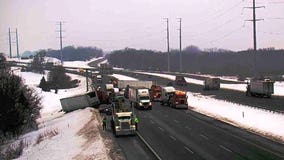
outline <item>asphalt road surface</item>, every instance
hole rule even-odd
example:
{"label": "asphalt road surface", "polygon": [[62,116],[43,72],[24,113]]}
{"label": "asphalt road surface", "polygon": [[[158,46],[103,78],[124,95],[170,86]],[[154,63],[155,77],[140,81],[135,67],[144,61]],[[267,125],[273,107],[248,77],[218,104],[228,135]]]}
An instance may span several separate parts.
{"label": "asphalt road surface", "polygon": [[264,160],[275,159],[284,159],[284,145],[277,143],[245,131],[223,123],[189,110],[179,110],[171,108],[167,106],[161,106],[158,102],[153,104],[153,110],[134,110],[138,116],[140,121],[139,126],[139,132],[154,149],[162,159],[206,159],[211,160],[250,159]]}

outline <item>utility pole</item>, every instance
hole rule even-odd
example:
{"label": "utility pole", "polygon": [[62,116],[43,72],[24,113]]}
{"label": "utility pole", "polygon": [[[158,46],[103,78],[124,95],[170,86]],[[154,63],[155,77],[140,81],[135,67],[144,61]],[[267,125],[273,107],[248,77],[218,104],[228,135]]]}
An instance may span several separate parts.
{"label": "utility pole", "polygon": [[19,49],[18,40],[18,36],[17,27],[16,30],[16,40],[17,54],[17,58],[19,58]]}
{"label": "utility pole", "polygon": [[248,21],[252,21],[253,23],[253,42],[254,50],[253,48],[254,53],[252,54],[254,54],[253,59],[254,59],[253,66],[254,78],[256,78],[258,76],[257,65],[256,59],[257,57],[256,58],[257,54],[257,44],[256,29],[256,22],[264,19],[256,19],[256,8],[264,8],[264,6],[260,6],[256,7],[255,2],[255,0],[253,0],[253,7],[244,7],[246,8],[253,9],[253,19],[251,20],[245,20]]}
{"label": "utility pole", "polygon": [[168,73],[170,70],[170,55],[169,40],[169,19],[167,18],[163,18],[166,19],[167,25],[167,55],[168,53],[167,57],[168,61],[167,67]]}
{"label": "utility pole", "polygon": [[63,66],[63,56],[62,45],[63,47],[62,42],[62,37],[63,39],[62,35],[62,31],[63,33],[62,28],[63,23],[61,20],[58,25],[59,25],[59,31],[56,32],[59,32],[59,36],[60,42],[59,40],[60,44],[60,57],[61,63]]}
{"label": "utility pole", "polygon": [[179,45],[180,43],[179,48],[180,51],[179,56],[179,62],[180,66],[179,67],[179,71],[182,72],[182,47],[181,32],[181,26],[182,18],[178,18],[179,20]]}
{"label": "utility pole", "polygon": [[12,52],[11,39],[11,34],[10,27],[8,31],[9,41],[9,48],[10,58],[12,58]]}

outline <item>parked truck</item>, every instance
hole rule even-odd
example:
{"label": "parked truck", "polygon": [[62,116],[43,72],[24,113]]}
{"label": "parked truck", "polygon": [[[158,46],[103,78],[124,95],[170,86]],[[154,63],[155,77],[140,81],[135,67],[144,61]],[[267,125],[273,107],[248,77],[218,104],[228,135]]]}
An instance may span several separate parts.
{"label": "parked truck", "polygon": [[152,104],[150,100],[149,89],[143,86],[144,87],[130,86],[129,89],[129,100],[132,106],[133,104],[135,108],[142,109],[152,109]]}
{"label": "parked truck", "polygon": [[175,84],[178,86],[186,86],[187,84],[186,80],[185,80],[184,76],[178,75],[177,75],[175,80]]}
{"label": "parked truck", "polygon": [[76,95],[74,96],[60,99],[61,104],[62,108],[63,111],[68,112],[73,111],[78,109],[82,109],[88,107],[97,106],[100,102],[96,91],[92,91],[85,94]]}
{"label": "parked truck", "polygon": [[165,86],[167,87],[162,87],[161,98],[161,102],[160,100],[161,105],[167,104],[168,105],[169,105],[169,101],[170,95],[171,95],[175,92],[175,88],[171,86]]}
{"label": "parked truck", "polygon": [[146,88],[150,89],[153,84],[153,82],[151,81],[146,81],[130,80],[119,80],[117,86],[119,87],[117,88],[124,89],[128,86],[142,86]]}
{"label": "parked truck", "polygon": [[175,108],[184,109],[188,109],[187,97],[186,92],[182,91],[180,91],[176,90],[174,93],[170,94],[169,98],[169,102],[168,103],[170,107]]}
{"label": "parked truck", "polygon": [[271,96],[274,92],[274,81],[268,80],[270,79],[266,79],[264,80],[254,80],[250,81],[247,85],[247,88],[246,95],[251,96],[262,97],[266,97],[270,98]]}
{"label": "parked truck", "polygon": [[116,96],[112,104],[113,109],[112,110],[113,112],[111,122],[112,129],[115,136],[124,135],[135,135],[136,133],[136,129],[134,121],[134,116],[132,112],[133,111],[130,111],[129,107],[126,106],[124,102],[124,97],[122,96]]}
{"label": "parked truck", "polygon": [[150,97],[151,101],[161,101],[161,91],[162,93],[161,89],[162,90],[161,86],[156,85],[152,85],[149,92],[150,92]]}
{"label": "parked truck", "polygon": [[207,77],[204,81],[204,90],[219,90],[220,88],[220,78]]}
{"label": "parked truck", "polygon": [[100,73],[105,74],[113,74],[113,68],[110,64],[106,63],[101,63],[100,66]]}

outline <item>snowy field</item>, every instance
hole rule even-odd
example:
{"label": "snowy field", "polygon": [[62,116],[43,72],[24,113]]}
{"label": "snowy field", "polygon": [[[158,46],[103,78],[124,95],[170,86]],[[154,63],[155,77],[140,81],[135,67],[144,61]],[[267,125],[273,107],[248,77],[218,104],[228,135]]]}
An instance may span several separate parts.
{"label": "snowy field", "polygon": [[44,75],[27,72],[21,72],[17,69],[14,73],[20,76],[24,79],[24,83],[35,90],[42,98],[41,118],[38,119],[39,125],[39,130],[25,134],[20,139],[24,140],[27,146],[25,148],[22,155],[18,158],[19,160],[26,159],[54,160],[63,159],[110,159],[108,155],[109,150],[105,145],[102,138],[99,133],[99,128],[100,124],[94,115],[92,109],[88,108],[81,110],[79,110],[66,114],[60,111],[61,109],[60,99],[77,94],[85,93],[86,89],[86,79],[80,76],[68,74],[73,79],[79,79],[81,82],[78,87],[70,89],[62,89],[58,90],[58,94],[55,94],[53,89],[51,92],[44,92],[39,88],[37,86]]}
{"label": "snowy field", "polygon": [[127,76],[119,74],[113,74],[109,76],[112,76],[118,79],[119,80],[136,80],[138,79]]}
{"label": "snowy field", "polygon": [[199,94],[193,94],[188,92],[188,102],[189,106],[193,108],[193,110],[217,119],[227,122],[236,126],[244,128],[267,136],[271,136],[281,140],[284,142],[284,114],[277,113],[262,109],[260,109],[233,103],[227,101],[219,100],[207,96],[203,96]]}
{"label": "snowy field", "polygon": [[[198,112],[217,119],[234,125],[243,128],[259,133],[263,135],[270,136],[278,139],[284,142],[284,114],[277,113],[262,109],[260,109],[233,103],[227,101],[219,100],[212,98],[208,96],[204,96],[199,94],[194,94],[189,92],[187,93],[188,99],[188,103],[190,107],[194,110]],[[153,73],[135,72],[140,73],[151,75],[158,76],[172,80],[174,80],[176,76],[164,74]],[[187,82],[198,84],[203,84],[202,81],[189,78],[185,78]],[[279,84],[277,82],[275,86],[280,85],[278,86],[284,85],[284,83]],[[243,86],[235,86],[240,88]]]}
{"label": "snowy field", "polygon": [[[246,84],[228,84],[222,83],[221,82],[220,87],[225,89],[236,90],[245,92],[246,90]],[[284,96],[284,82],[275,82],[274,87],[274,95],[280,96]],[[165,74],[158,73],[142,72],[135,72],[133,73],[138,73],[143,74],[157,76],[164,78],[170,79],[171,80],[175,80],[175,75]],[[187,77],[185,77],[185,80],[189,83],[191,83],[199,85],[203,85],[204,83],[204,81],[191,78]]]}
{"label": "snowy field", "polygon": [[104,57],[97,57],[99,58],[94,58],[90,60],[86,61],[65,61],[63,62],[63,66],[67,67],[71,67],[86,68],[94,68],[89,66],[88,67],[88,63],[93,62],[91,61],[96,61],[103,58]]}

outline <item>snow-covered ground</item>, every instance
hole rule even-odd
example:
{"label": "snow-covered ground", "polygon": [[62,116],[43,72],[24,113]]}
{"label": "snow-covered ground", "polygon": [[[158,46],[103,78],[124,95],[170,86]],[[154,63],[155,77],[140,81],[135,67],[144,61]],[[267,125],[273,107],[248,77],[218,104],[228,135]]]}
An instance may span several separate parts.
{"label": "snow-covered ground", "polygon": [[131,77],[119,74],[113,74],[109,76],[112,76],[118,79],[119,80],[138,80],[135,78]]}
{"label": "snow-covered ground", "polygon": [[90,60],[86,61],[65,61],[63,62],[63,66],[67,67],[71,67],[86,68],[94,68],[89,66],[88,67],[88,63],[93,62],[91,61],[96,61],[103,58],[104,57],[97,57],[99,58],[94,58]]}
{"label": "snow-covered ground", "polygon": [[274,137],[284,142],[284,114],[272,112],[267,110],[255,108],[238,104],[232,103],[227,101],[219,100],[203,95],[190,93],[188,91],[188,103],[191,108],[192,106],[194,110],[201,113],[232,124],[236,126],[244,128],[259,133],[263,135],[270,136]]}
{"label": "snow-covered ground", "polygon": [[[244,91],[245,93],[246,89],[246,84],[229,84],[221,83],[220,86],[221,88],[233,90]],[[283,96],[284,96],[284,82],[275,82],[274,87],[274,95]],[[157,76],[165,78],[172,80],[175,80],[175,75],[167,74],[156,73],[144,72],[135,72],[133,73],[138,73],[143,74]],[[194,78],[185,77],[185,79],[188,83],[199,84],[197,85],[202,85],[205,83],[201,80],[193,79]]]}
{"label": "snow-covered ground", "polygon": [[99,68],[101,64],[108,63],[108,60],[106,58],[105,60],[99,63],[98,64]]}
{"label": "snow-covered ground", "polygon": [[37,86],[44,75],[27,72],[21,72],[17,69],[14,73],[19,75],[24,79],[24,83],[35,90],[42,98],[42,103],[41,118],[38,119],[39,125],[39,130],[23,135],[20,139],[24,140],[27,146],[25,148],[22,155],[17,159],[44,159],[48,160],[69,159],[110,159],[108,153],[108,147],[106,147],[102,138],[99,132],[100,123],[95,116],[93,109],[89,108],[79,110],[66,114],[60,111],[61,109],[60,99],[66,97],[76,94],[85,93],[85,78],[80,76],[69,74],[73,79],[79,79],[81,82],[78,87],[70,89],[58,90],[58,94],[55,94],[54,91],[48,92],[43,92]]}

